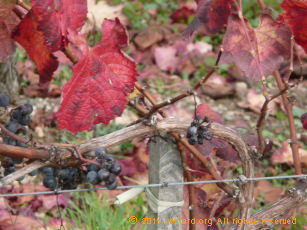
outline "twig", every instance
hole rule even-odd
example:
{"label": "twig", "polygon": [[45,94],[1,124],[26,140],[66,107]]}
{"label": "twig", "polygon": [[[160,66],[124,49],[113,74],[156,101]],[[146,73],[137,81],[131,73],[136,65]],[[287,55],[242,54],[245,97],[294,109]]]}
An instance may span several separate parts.
{"label": "twig", "polygon": [[[302,174],[300,161],[299,152],[298,153],[299,148],[299,144],[296,133],[294,120],[293,115],[292,105],[289,101],[287,97],[286,92],[285,92],[280,96],[282,96],[283,104],[286,110],[289,124],[290,132],[291,143],[290,143],[292,151],[293,158],[295,170],[296,175],[297,174]],[[280,75],[278,71],[274,71],[274,76],[279,88],[282,92],[286,87],[282,80]]]}
{"label": "twig", "polygon": [[[209,218],[207,219],[213,219],[218,208],[219,208],[220,204],[220,203],[222,200],[224,196],[222,195],[224,194],[219,194],[219,196],[217,200],[215,201],[213,206],[211,210],[210,211]],[[208,225],[206,225],[206,229],[208,229]]]}
{"label": "twig", "polygon": [[21,9],[15,6],[13,9],[13,11],[17,16],[19,19],[23,19],[25,15],[25,13],[21,11]]}
{"label": "twig", "polygon": [[6,129],[4,125],[0,124],[0,128],[2,133],[6,136],[8,136],[22,143],[26,144],[30,141],[26,139],[20,136],[19,136],[7,129]]}
{"label": "twig", "polygon": [[262,133],[263,129],[264,122],[267,116],[268,108],[269,103],[276,98],[281,95],[289,89],[287,86],[286,88],[285,88],[276,94],[272,96],[267,97],[261,109],[261,112],[257,122],[256,128],[258,136],[259,148],[258,152],[259,154],[263,154],[265,147],[265,143],[264,138]]}
{"label": "twig", "polygon": [[219,51],[215,64],[214,68],[210,71],[202,78],[200,80],[193,88],[195,92],[200,86],[201,86],[205,84],[206,82],[216,70],[220,60],[223,50],[222,47]]}
{"label": "twig", "polygon": [[30,6],[26,3],[21,0],[17,0],[17,4],[28,11],[32,10],[31,9],[31,6]]}
{"label": "twig", "polygon": [[287,73],[285,77],[285,83],[287,84],[293,71],[293,60],[294,44],[294,37],[292,34],[291,38],[291,42],[290,55],[290,65]]}
{"label": "twig", "polygon": [[143,119],[147,119],[148,118],[160,109],[168,105],[174,104],[176,102],[186,97],[187,96],[192,95],[193,93],[192,91],[188,91],[175,97],[167,100],[159,104],[155,104],[151,109],[146,115],[144,115]]}
{"label": "twig", "polygon": [[[210,167],[209,166],[208,168],[209,164],[206,158],[202,156],[202,155],[195,147],[190,145],[187,141],[181,138],[179,134],[174,132],[170,132],[169,134],[173,136],[177,142],[179,142],[183,144],[203,165],[208,172],[216,179],[221,179],[221,177],[217,171],[216,171]],[[155,99],[151,96],[149,92],[142,87],[139,83],[136,83],[136,87],[153,105],[157,105]],[[233,197],[235,195],[234,191],[230,185],[226,183],[218,183],[217,185],[226,192],[229,196]],[[167,117],[167,114],[161,109],[157,111],[165,118]]]}
{"label": "twig", "polygon": [[70,147],[74,149],[78,156],[81,161],[89,164],[93,164],[96,165],[101,168],[101,164],[98,163],[98,162],[84,158],[80,152],[78,148],[79,147],[74,144],[54,144],[56,145],[64,147]]}
{"label": "twig", "polygon": [[70,61],[74,64],[78,63],[79,59],[77,58],[69,48],[70,47],[65,47],[62,51]]}
{"label": "twig", "polygon": [[[196,199],[195,194],[194,185],[188,185],[189,195],[189,218],[192,219],[196,218]],[[191,172],[188,170],[188,166],[185,152],[184,151],[183,145],[180,143],[177,144],[181,156],[182,164],[187,180],[188,181],[194,181],[194,179]],[[190,222],[189,225],[189,229],[192,230],[196,230],[196,225]]]}
{"label": "twig", "polygon": [[49,158],[49,154],[47,150],[38,149],[32,148],[26,148],[15,146],[3,144],[0,144],[0,155],[2,155],[10,157],[16,159],[28,158],[29,159],[47,159]]}
{"label": "twig", "polygon": [[[196,150],[194,146],[189,145],[186,140],[182,139],[177,132],[180,131],[185,130],[189,127],[192,119],[168,118],[158,121],[155,126],[149,126],[141,123],[128,127],[122,129],[98,138],[94,138],[89,141],[78,146],[81,154],[87,157],[94,157],[95,155],[94,151],[99,146],[103,146],[107,148],[117,145],[141,136],[152,134],[158,132],[174,132],[175,139],[179,141],[191,152],[197,152],[195,156],[204,164],[205,169],[216,179],[222,179],[218,173],[214,171],[212,167],[205,167],[209,164],[205,158]],[[216,137],[226,141],[233,145],[235,150],[240,152],[244,151],[243,156],[239,154],[242,158],[242,161],[245,165],[246,160],[244,156],[247,154],[247,147],[243,140],[231,129],[212,122],[210,130],[215,138]],[[42,152],[42,156],[37,156],[36,159],[46,159],[47,155],[49,160],[49,154],[46,149],[28,148],[24,148],[0,144],[0,151],[2,154],[1,147],[6,147],[14,149],[19,148],[25,153],[26,151],[30,151],[30,153],[22,155],[24,157],[35,159],[35,154]],[[235,193],[233,189],[229,184],[223,183],[219,183],[219,185],[225,192],[233,197]],[[65,156],[65,159],[61,159],[65,164],[65,160],[70,158],[72,152],[67,148],[62,148],[59,154],[60,157]],[[252,177],[250,173],[246,173],[246,177]],[[248,163],[246,167],[251,167]]]}
{"label": "twig", "polygon": [[[210,168],[210,164],[206,158],[193,146],[188,143],[186,139],[182,139],[178,133],[171,132],[170,134],[179,142],[183,144],[185,148],[193,154],[202,164],[205,170],[211,174],[214,179],[222,179],[222,178],[217,170],[216,172],[215,169],[211,167]],[[217,186],[221,188],[223,190],[231,197],[235,197],[235,192],[234,190],[229,184],[225,183],[217,183]]]}
{"label": "twig", "polygon": [[133,101],[130,100],[128,103],[128,105],[134,108],[136,108],[136,110],[141,114],[139,115],[145,116],[148,111],[141,106],[142,105],[137,104]]}
{"label": "twig", "polygon": [[[252,216],[251,215],[251,219],[255,220],[255,223],[248,225],[250,230],[254,230],[263,229],[270,226],[263,221],[263,220],[267,219],[268,220],[277,218],[287,213],[292,209],[302,205],[307,204],[307,198],[306,194],[307,182],[306,180],[299,180],[295,189],[291,189],[286,197],[280,200],[269,206],[257,213]],[[230,228],[231,230],[235,229],[235,226],[234,226]]]}

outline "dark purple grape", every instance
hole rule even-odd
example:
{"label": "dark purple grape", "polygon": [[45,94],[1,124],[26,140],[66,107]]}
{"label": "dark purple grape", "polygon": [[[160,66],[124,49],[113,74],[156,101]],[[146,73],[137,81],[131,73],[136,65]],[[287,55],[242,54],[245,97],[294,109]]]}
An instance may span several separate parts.
{"label": "dark purple grape", "polygon": [[198,136],[197,139],[197,143],[201,145],[204,143],[204,138],[202,136]]}
{"label": "dark purple grape", "polygon": [[116,181],[116,175],[115,175],[112,173],[111,172],[108,178],[107,177],[106,183],[111,184],[115,181]]}
{"label": "dark purple grape", "polygon": [[198,139],[196,135],[194,135],[188,138],[188,140],[189,144],[193,145],[197,143]]}
{"label": "dark purple grape", "polygon": [[13,159],[9,157],[4,157],[4,163],[3,161],[4,165],[2,165],[6,168],[13,167],[14,165],[15,164]]}
{"label": "dark purple grape", "polygon": [[47,176],[53,176],[54,172],[54,168],[46,166],[41,169],[44,175],[45,174]]}
{"label": "dark purple grape", "polygon": [[104,169],[100,169],[98,172],[98,178],[100,181],[104,181],[110,176],[110,172]]}
{"label": "dark purple grape", "polygon": [[71,180],[73,180],[79,176],[78,169],[76,168],[70,167],[69,170],[69,177],[73,179]]}
{"label": "dark purple grape", "polygon": [[198,130],[198,138],[201,139],[211,140],[212,138],[212,134],[209,130],[207,126],[206,127],[204,126],[200,126]]}
{"label": "dark purple grape", "polygon": [[10,97],[6,94],[0,94],[0,107],[7,107],[11,102],[11,101]]}
{"label": "dark purple grape", "polygon": [[108,156],[107,154],[104,158],[104,160],[102,164],[102,168],[107,169],[105,170],[110,170],[115,163],[116,163],[116,158],[115,160],[114,156],[108,154]]}
{"label": "dark purple grape", "polygon": [[13,159],[14,164],[21,164],[23,161],[23,159]]}
{"label": "dark purple grape", "polygon": [[209,123],[210,122],[208,117],[206,115],[203,120],[204,122]]}
{"label": "dark purple grape", "polygon": [[20,124],[23,125],[29,125],[30,121],[30,115],[28,114],[24,115],[23,115],[21,119],[19,121]]}
{"label": "dark purple grape", "polygon": [[14,133],[16,133],[20,126],[20,125],[17,121],[13,119],[14,120],[11,120],[8,124],[7,123],[5,127],[10,131]]}
{"label": "dark purple grape", "polygon": [[86,165],[88,173],[90,171],[94,171],[98,172],[100,168],[98,165],[92,164],[88,164]]}
{"label": "dark purple grape", "polygon": [[197,133],[197,127],[195,126],[190,126],[187,131],[187,138],[189,138],[195,136]]}
{"label": "dark purple grape", "polygon": [[59,178],[63,180],[68,180],[70,175],[69,176],[70,173],[68,168],[64,168],[66,169],[61,169],[59,172]]}
{"label": "dark purple grape", "polygon": [[3,144],[7,144],[8,145],[11,138],[9,137],[4,137],[3,140]]}
{"label": "dark purple grape", "polygon": [[28,146],[25,144],[21,142],[17,141],[16,142],[16,146],[23,147],[23,148],[27,148]]}
{"label": "dark purple grape", "polygon": [[24,176],[23,176],[19,178],[18,177],[17,181],[21,181],[26,177]]}
{"label": "dark purple grape", "polygon": [[88,171],[87,178],[88,182],[94,185],[97,185],[99,182],[98,176],[96,171],[90,171],[89,173]]}
{"label": "dark purple grape", "polygon": [[100,159],[103,158],[108,154],[106,148],[102,146],[100,146],[96,148],[95,153],[96,157]]}
{"label": "dark purple grape", "polygon": [[38,169],[35,170],[29,173],[30,176],[36,176],[38,173]]}
{"label": "dark purple grape", "polygon": [[114,183],[106,183],[106,188],[110,189],[111,190],[116,189],[117,185],[118,185],[118,181],[116,180],[114,181],[112,182]]}
{"label": "dark purple grape", "polygon": [[17,108],[17,110],[16,108],[12,114],[12,118],[15,119],[19,124],[22,119],[22,115],[21,111]]}
{"label": "dark purple grape", "polygon": [[16,170],[13,166],[11,167],[6,168],[4,172],[4,176],[6,176],[16,171]]}
{"label": "dark purple grape", "polygon": [[54,176],[48,175],[44,177],[43,181],[43,185],[48,188],[53,189],[55,189],[57,184],[56,178]]}
{"label": "dark purple grape", "polygon": [[70,182],[70,183],[63,184],[62,189],[76,189],[78,185],[78,184],[74,182]]}
{"label": "dark purple grape", "polygon": [[3,142],[4,144],[16,146],[16,142],[13,138],[9,137],[5,137],[3,140]]}
{"label": "dark purple grape", "polygon": [[116,163],[111,167],[110,172],[116,175],[119,175],[121,171],[121,169],[122,169],[120,164]]}
{"label": "dark purple grape", "polygon": [[27,104],[22,105],[18,107],[23,115],[28,115],[32,113],[33,111],[33,107],[32,105],[27,103]]}
{"label": "dark purple grape", "polygon": [[213,136],[212,133],[208,132],[204,134],[204,139],[209,140],[209,141],[212,140]]}

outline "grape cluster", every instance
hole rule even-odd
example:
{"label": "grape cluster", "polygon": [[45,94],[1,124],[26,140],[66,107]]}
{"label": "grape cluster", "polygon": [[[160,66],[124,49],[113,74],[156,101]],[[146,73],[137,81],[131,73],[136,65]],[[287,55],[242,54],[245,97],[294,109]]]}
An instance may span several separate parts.
{"label": "grape cluster", "polygon": [[[115,189],[118,184],[116,177],[121,173],[121,166],[117,162],[113,155],[109,155],[105,147],[99,147],[95,149],[96,160],[97,164],[90,164],[86,165],[86,171],[79,168],[69,167],[61,169],[47,166],[40,169],[32,171],[29,175],[33,176],[37,175],[39,171],[44,175],[43,180],[43,185],[48,188],[53,189],[59,188],[64,189],[76,189],[78,185],[87,179],[88,182],[94,185],[100,184],[101,182],[105,182],[105,186],[109,189]],[[13,133],[18,135],[21,134],[25,135],[27,131],[26,127],[30,122],[30,115],[33,111],[33,108],[31,104],[23,104],[11,110],[10,115],[10,121],[5,125],[6,129]],[[22,159],[13,159],[5,156],[1,163],[4,168],[4,177],[16,171],[15,165],[22,163]],[[10,137],[3,137],[3,144],[18,146],[27,148],[27,145]],[[9,96],[5,94],[0,94],[0,107],[8,107],[11,101]],[[17,179],[20,181],[25,177],[22,177]]]}
{"label": "grape cluster", "polygon": [[78,184],[82,182],[84,178],[84,174],[83,171],[77,168],[71,167],[60,169],[47,166],[40,169],[40,170],[44,176],[43,181],[43,185],[48,188],[53,189],[57,188],[66,189],[76,189],[78,185]]}
{"label": "grape cluster", "polygon": [[[204,139],[209,140],[213,139],[212,138],[212,133],[209,131],[210,125],[209,119],[205,116],[203,120],[201,122],[201,118],[200,115],[196,115],[190,126],[187,131],[187,136],[189,144],[193,145],[197,143],[199,144],[203,144],[204,140]],[[201,125],[205,122],[209,124],[205,126],[203,125]]]}
{"label": "grape cluster", "polygon": [[0,94],[0,107],[7,107],[11,102],[11,101],[10,97],[6,94]]}
{"label": "grape cluster", "polygon": [[53,189],[57,188],[66,189],[76,189],[79,184],[86,180],[93,185],[97,185],[104,181],[107,188],[110,189],[115,189],[118,183],[115,177],[120,174],[121,170],[121,166],[116,161],[115,156],[110,155],[104,147],[98,147],[95,151],[96,158],[95,160],[98,164],[86,164],[86,170],[81,169],[72,167],[64,168],[60,169],[51,167],[44,167],[40,169],[41,172],[44,176],[43,181],[43,185],[48,188]]}
{"label": "grape cluster", "polygon": [[110,189],[114,189],[117,187],[118,183],[116,179],[116,175],[117,176],[120,174],[121,170],[121,165],[117,163],[115,158],[107,152],[106,148],[105,148],[101,146],[101,147],[96,148],[95,152],[96,158],[96,162],[100,164],[102,166],[100,167],[95,164],[88,164],[87,167],[87,178],[88,182],[94,185],[96,185],[104,181],[107,188]]}
{"label": "grape cluster", "polygon": [[[30,121],[30,114],[32,113],[33,109],[32,105],[30,104],[23,104],[25,105],[21,105],[16,108],[12,110],[11,114],[10,121],[5,125],[6,129],[13,133],[18,135],[21,134],[25,135],[27,131],[26,126],[29,125]],[[22,159],[13,159],[9,157],[5,157],[2,162],[1,164],[4,168],[5,169],[4,173],[4,177],[16,171],[15,166],[15,164],[19,164],[22,163]],[[9,145],[17,146],[22,147],[27,147],[27,145],[10,137],[4,137],[3,139],[3,143]],[[1,94],[0,97],[0,107],[8,107],[11,101],[10,97],[6,94]],[[21,181],[24,177],[22,177],[17,180]]]}

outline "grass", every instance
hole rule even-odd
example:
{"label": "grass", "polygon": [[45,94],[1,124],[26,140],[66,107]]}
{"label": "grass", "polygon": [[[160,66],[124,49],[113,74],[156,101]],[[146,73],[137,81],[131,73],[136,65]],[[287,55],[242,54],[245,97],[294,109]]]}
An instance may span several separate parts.
{"label": "grass", "polygon": [[[68,229],[102,230],[117,229],[125,230],[132,229],[136,229],[129,223],[128,218],[132,216],[136,216],[138,220],[141,220],[144,216],[146,212],[145,203],[141,195],[139,195],[135,201],[133,200],[118,207],[112,207],[110,201],[105,193],[100,193],[100,195],[95,192],[87,192],[85,193],[76,193],[74,199],[70,201],[71,208],[66,208],[66,212],[67,214],[64,219],[69,223],[70,223]],[[142,227],[138,229],[146,229]]]}

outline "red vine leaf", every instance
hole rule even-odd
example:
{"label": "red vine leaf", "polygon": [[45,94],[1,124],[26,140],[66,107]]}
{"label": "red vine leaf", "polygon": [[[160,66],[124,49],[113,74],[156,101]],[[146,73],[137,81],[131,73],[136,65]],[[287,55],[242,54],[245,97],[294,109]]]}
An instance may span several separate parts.
{"label": "red vine leaf", "polygon": [[196,110],[196,114],[200,115],[202,119],[206,116],[207,116],[210,121],[218,123],[223,124],[223,119],[221,114],[213,110],[208,104],[204,103],[198,105]]}
{"label": "red vine leaf", "polygon": [[307,130],[307,113],[305,113],[300,117],[301,123],[302,121],[303,128]]}
{"label": "red vine leaf", "polygon": [[195,17],[184,33],[184,37],[190,37],[193,33],[199,26],[203,24],[207,34],[214,34],[220,32],[224,27],[227,24],[228,18],[231,13],[232,4],[233,0],[197,0],[197,9]]}
{"label": "red vine leaf", "polygon": [[83,24],[86,18],[87,12],[87,1],[83,0],[67,0],[63,1],[55,0],[31,0],[33,12],[39,24],[39,28],[43,33],[47,44],[50,49],[54,52],[61,49],[68,44],[68,38],[67,38],[69,30],[76,32]]}
{"label": "red vine leaf", "polygon": [[40,85],[49,82],[52,78],[52,73],[56,70],[58,66],[58,62],[56,58],[52,55],[44,40],[43,33],[38,30],[38,25],[34,18],[32,9],[25,17],[13,33],[13,37],[18,43],[24,47],[30,57],[35,63],[40,76]]}
{"label": "red vine leaf", "polygon": [[14,7],[16,3],[16,1],[10,0],[1,0],[0,5],[0,61],[4,60],[15,51],[15,47],[14,42],[11,37],[11,34],[15,27],[19,24],[20,20],[12,10]]}
{"label": "red vine leaf", "polygon": [[172,13],[171,18],[173,23],[179,23],[183,21],[184,22],[188,22],[189,17],[194,14],[194,11],[193,10],[188,8],[189,7],[183,6],[185,7],[182,7],[178,9]]}
{"label": "red vine leaf", "polygon": [[73,76],[69,82],[63,86],[61,107],[56,115],[59,122],[59,129],[65,128],[73,133],[85,130],[89,130],[93,129],[94,125],[100,123],[108,124],[109,121],[120,115],[124,109],[127,102],[126,96],[133,91],[137,73],[135,63],[122,53],[120,48],[128,44],[128,37],[125,29],[121,24],[118,19],[114,20],[105,20],[102,26],[102,39],[96,46],[84,54],[84,56],[73,69]]}
{"label": "red vine leaf", "polygon": [[307,23],[307,1],[295,0],[285,0],[281,3],[281,7],[286,11],[281,14],[281,18],[282,17],[284,22],[289,25],[295,37],[295,41],[304,48],[304,49],[307,54],[307,35],[306,37],[307,31],[306,25]]}
{"label": "red vine leaf", "polygon": [[[223,47],[224,51],[221,57],[221,63],[229,63],[233,62],[244,72],[247,77],[257,81],[271,74],[274,70],[278,69],[284,58],[290,58],[291,31],[287,26],[280,22],[275,22],[267,10],[260,15],[260,22],[258,28],[255,29],[251,28],[246,18],[245,23],[246,32],[241,20],[236,14],[231,15],[223,41]],[[246,33],[250,36],[250,44],[246,34]]]}

